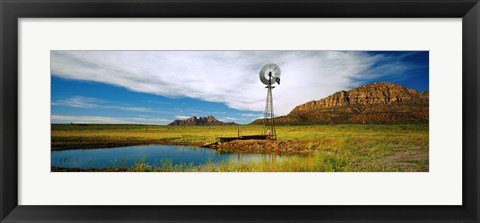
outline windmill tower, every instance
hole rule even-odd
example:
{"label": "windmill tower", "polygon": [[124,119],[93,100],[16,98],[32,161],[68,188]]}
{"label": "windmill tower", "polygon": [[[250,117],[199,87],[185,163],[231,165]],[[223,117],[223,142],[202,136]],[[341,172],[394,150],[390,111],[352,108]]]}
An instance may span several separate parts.
{"label": "windmill tower", "polygon": [[281,72],[279,66],[273,63],[271,63],[263,66],[259,74],[261,82],[266,85],[267,91],[267,95],[264,116],[264,125],[262,135],[266,136],[267,139],[271,139],[276,140],[276,134],[274,118],[274,111],[273,104],[272,89],[276,87],[272,85],[276,84],[274,83],[280,84],[280,78]]}

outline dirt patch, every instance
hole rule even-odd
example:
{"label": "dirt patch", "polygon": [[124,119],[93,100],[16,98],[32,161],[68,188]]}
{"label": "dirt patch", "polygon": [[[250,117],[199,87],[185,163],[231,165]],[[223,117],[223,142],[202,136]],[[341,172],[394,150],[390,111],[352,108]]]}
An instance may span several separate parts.
{"label": "dirt patch", "polygon": [[301,147],[297,145],[294,141],[285,141],[263,140],[232,140],[234,141],[227,142],[219,145],[218,148],[219,151],[232,152],[240,152],[273,153],[279,153],[300,154],[305,154],[313,152],[305,147]]}

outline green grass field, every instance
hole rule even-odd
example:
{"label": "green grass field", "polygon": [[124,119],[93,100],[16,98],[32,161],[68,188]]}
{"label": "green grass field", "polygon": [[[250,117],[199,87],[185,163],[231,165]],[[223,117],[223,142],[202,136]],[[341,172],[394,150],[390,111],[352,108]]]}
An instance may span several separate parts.
{"label": "green grass field", "polygon": [[[277,126],[277,137],[279,142],[287,142],[295,148],[310,151],[305,155],[293,155],[281,161],[269,162],[245,163],[241,164],[233,163],[208,164],[200,166],[176,165],[149,166],[141,161],[135,167],[127,169],[107,169],[102,171],[238,171],[246,172],[307,171],[335,171],[348,172],[367,171],[372,172],[393,171],[412,172],[429,170],[429,133],[428,124],[408,125],[355,125],[346,124],[338,125]],[[256,135],[261,133],[262,126],[256,125],[224,126],[162,126],[140,125],[78,125],[54,125],[52,127],[52,149],[97,148],[149,144],[191,145],[196,146],[214,142],[220,137],[236,137],[239,132],[243,135]]]}

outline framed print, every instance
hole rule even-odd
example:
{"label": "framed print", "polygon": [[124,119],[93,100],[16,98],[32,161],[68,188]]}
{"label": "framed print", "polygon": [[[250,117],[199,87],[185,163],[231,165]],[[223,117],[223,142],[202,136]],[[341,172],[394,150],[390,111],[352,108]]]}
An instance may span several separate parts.
{"label": "framed print", "polygon": [[2,1],[2,82],[1,143],[1,192],[0,215],[3,222],[98,221],[153,222],[212,221],[233,222],[320,221],[478,222],[479,198],[478,107],[479,1],[300,1],[239,2],[231,1],[53,1],[34,1]]}
{"label": "framed print", "polygon": [[[83,51],[51,50],[51,172],[122,172],[126,171],[145,172],[429,172],[429,76],[428,51],[206,51]],[[96,74],[113,67],[127,71],[132,67],[138,68],[144,63],[142,74],[136,73],[117,75],[114,69],[107,71],[109,79],[105,76],[98,80]],[[366,83],[347,91],[340,91],[318,101],[302,103],[337,88],[360,85],[356,82]],[[150,86],[136,81],[129,82],[134,77],[159,81]],[[272,59],[281,64],[283,73],[295,73],[294,77],[283,76],[279,65],[266,62]],[[343,69],[336,69],[338,61],[345,61]],[[361,60],[370,63],[367,68],[358,65]],[[123,91],[113,86],[120,85],[133,90]],[[114,111],[119,113],[117,118],[105,115]],[[219,86],[212,81],[221,79],[225,86]],[[417,90],[393,83],[392,80],[413,87]],[[258,72],[260,77],[254,76],[245,74]],[[163,71],[149,70],[159,66]],[[357,80],[346,84],[344,79]],[[113,92],[124,96],[111,97]],[[260,67],[259,72],[248,67]],[[100,58],[112,58],[102,62]],[[133,107],[125,104],[138,103]],[[166,73],[159,77],[158,72]]]}

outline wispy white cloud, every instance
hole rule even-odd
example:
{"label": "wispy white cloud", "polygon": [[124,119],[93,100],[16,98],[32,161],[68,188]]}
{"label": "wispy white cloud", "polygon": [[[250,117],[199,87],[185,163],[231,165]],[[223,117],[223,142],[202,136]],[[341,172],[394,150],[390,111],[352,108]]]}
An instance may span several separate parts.
{"label": "wispy white cloud", "polygon": [[110,102],[96,98],[79,96],[75,96],[70,98],[58,100],[51,103],[51,105],[56,106],[62,106],[80,108],[87,108],[110,109],[114,109],[130,111],[145,112],[151,112],[152,110],[147,108],[141,107],[134,107],[118,105],[115,105]]}
{"label": "wispy white cloud", "polygon": [[146,112],[150,112],[151,110],[151,109],[140,107],[126,107],[114,106],[110,106],[110,108],[113,108],[123,110],[131,111]]}
{"label": "wispy white cloud", "polygon": [[190,108],[181,109],[179,108],[174,108],[173,110],[177,111],[179,113],[184,114],[181,116],[189,117],[193,116],[197,116],[220,115],[226,114],[226,112],[213,111],[201,110]]}
{"label": "wispy white cloud", "polygon": [[187,119],[191,117],[189,116],[181,115],[177,115],[176,118],[179,119]]}
{"label": "wispy white cloud", "polygon": [[108,124],[168,124],[171,120],[160,118],[134,117],[122,118],[109,117],[105,116],[75,116],[55,115],[51,115],[51,119],[52,123],[85,123]]}
{"label": "wispy white cloud", "polygon": [[96,108],[100,107],[99,103],[103,103],[105,101],[96,98],[77,96],[76,96],[69,98],[55,101],[51,103],[51,105],[56,106],[76,107],[77,108]]}
{"label": "wispy white cloud", "polygon": [[147,100],[147,102],[157,104],[166,105],[170,105],[170,103],[168,102],[163,101],[151,100]]}
{"label": "wispy white cloud", "polygon": [[[188,97],[207,101],[224,103],[231,108],[260,112],[264,110],[266,91],[263,84],[258,80],[258,73],[263,64],[273,62],[278,64],[282,71],[282,84],[273,90],[275,113],[282,115],[287,113],[296,106],[311,100],[317,100],[339,90],[355,87],[374,77],[385,76],[401,76],[408,67],[394,58],[378,54],[372,55],[364,52],[336,51],[51,51],[51,74],[69,79],[84,80],[100,82],[124,87],[132,91],[141,92],[171,97]],[[392,63],[377,64],[381,61],[387,61]]]}
{"label": "wispy white cloud", "polygon": [[243,113],[245,114],[241,114],[241,116],[246,117],[257,117],[261,114],[255,113]]}

